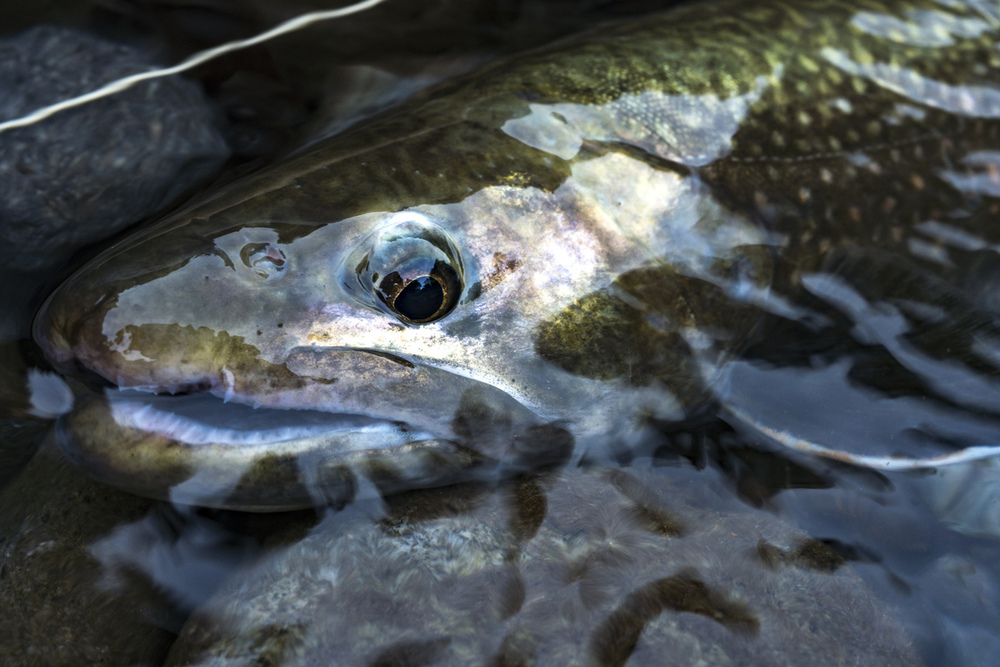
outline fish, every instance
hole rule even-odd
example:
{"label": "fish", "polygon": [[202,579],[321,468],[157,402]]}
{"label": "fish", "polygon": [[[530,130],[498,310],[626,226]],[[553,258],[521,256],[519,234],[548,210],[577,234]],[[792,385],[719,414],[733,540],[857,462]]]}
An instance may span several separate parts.
{"label": "fish", "polygon": [[[77,401],[58,423],[63,454],[98,479],[139,494],[184,503],[270,512],[348,499],[373,487],[381,493],[622,454],[648,443],[657,423],[682,420],[713,402],[728,401],[727,368],[765,333],[768,318],[797,313],[817,271],[859,264],[857,289],[905,301],[898,284],[863,280],[868,275],[928,274],[961,285],[961,269],[910,256],[931,223],[988,240],[999,209],[1000,4],[983,0],[718,0],[595,29],[454,78],[219,190],[118,242],[76,272],[47,299],[35,320],[34,338],[53,367],[73,379]],[[970,364],[988,362],[977,341],[997,334],[995,325],[982,317],[948,348]],[[943,296],[933,303],[951,312],[968,301]]]}

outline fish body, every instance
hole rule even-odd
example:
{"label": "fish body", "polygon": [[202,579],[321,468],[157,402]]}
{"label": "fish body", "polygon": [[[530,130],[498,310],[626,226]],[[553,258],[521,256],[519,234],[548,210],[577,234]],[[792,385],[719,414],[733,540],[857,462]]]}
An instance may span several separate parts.
{"label": "fish body", "polygon": [[726,392],[726,363],[753,341],[765,312],[786,312],[802,277],[856,251],[910,249],[915,230],[934,222],[988,237],[995,205],[1000,117],[1000,7],[997,3],[877,0],[840,2],[705,2],[635,22],[607,26],[441,85],[404,104],[234,184],[109,248],[55,292],[36,321],[36,339],[57,368],[86,370],[118,388],[84,395],[63,419],[62,449],[95,476],[136,492],[202,504],[262,510],[296,507],[353,494],[366,479],[385,490],[445,483],[478,470],[533,466],[636,445],[650,421],[679,419]]}

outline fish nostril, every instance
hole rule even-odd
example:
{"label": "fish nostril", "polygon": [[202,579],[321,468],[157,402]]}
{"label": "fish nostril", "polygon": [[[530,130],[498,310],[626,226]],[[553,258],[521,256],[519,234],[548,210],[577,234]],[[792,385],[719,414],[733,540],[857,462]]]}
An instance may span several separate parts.
{"label": "fish nostril", "polygon": [[269,243],[252,243],[244,245],[240,252],[240,257],[244,265],[253,271],[260,277],[266,279],[272,279],[284,272],[287,266],[287,260],[284,253],[274,245]]}

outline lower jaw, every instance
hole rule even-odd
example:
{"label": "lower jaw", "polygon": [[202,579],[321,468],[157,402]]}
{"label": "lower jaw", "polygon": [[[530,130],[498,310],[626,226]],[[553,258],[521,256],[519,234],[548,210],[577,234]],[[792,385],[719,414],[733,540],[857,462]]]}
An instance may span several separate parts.
{"label": "lower jaw", "polygon": [[82,397],[71,412],[61,417],[57,430],[59,445],[65,455],[92,477],[135,494],[178,503],[248,511],[280,511],[348,501],[358,495],[382,494],[413,488],[438,486],[469,478],[492,469],[491,462],[460,444],[411,429],[406,425],[354,414],[332,414],[315,411],[258,409],[228,403],[209,395],[167,396],[113,391]]}

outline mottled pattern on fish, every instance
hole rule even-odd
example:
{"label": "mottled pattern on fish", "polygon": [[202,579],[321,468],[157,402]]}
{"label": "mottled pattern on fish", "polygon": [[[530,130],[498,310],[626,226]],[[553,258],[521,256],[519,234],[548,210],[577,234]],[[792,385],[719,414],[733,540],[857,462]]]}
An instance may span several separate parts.
{"label": "mottled pattern on fish", "polygon": [[[43,347],[56,363],[75,361],[116,384],[160,392],[199,391],[251,406],[321,410],[379,419],[376,449],[443,441],[493,460],[507,460],[542,427],[560,444],[568,432],[581,444],[638,438],[646,420],[683,418],[724,386],[726,362],[752,342],[763,309],[787,310],[804,274],[834,265],[860,263],[856,288],[880,299],[897,287],[866,282],[865,275],[932,275],[944,285],[962,285],[964,267],[939,261],[945,242],[961,257],[963,233],[991,243],[1000,185],[997,129],[1000,118],[1000,7],[994,1],[711,2],[591,32],[439,86],[404,105],[231,186],[110,250],[56,293],[36,328]],[[442,315],[413,322],[392,308],[380,284],[414,243],[455,277]],[[203,441],[195,426],[118,405],[109,411],[136,447]],[[1000,339],[988,317],[946,341],[925,335],[927,349],[952,350],[970,366],[995,367],[974,346],[984,335]],[[366,449],[357,432],[319,447],[335,469],[337,449]],[[938,290],[934,305],[949,313],[977,309]],[[130,466],[102,452],[104,478]],[[912,252],[898,267],[892,249]],[[226,443],[237,459],[256,457]]]}
{"label": "mottled pattern on fish", "polygon": [[[293,221],[308,226],[369,210],[398,210],[411,205],[461,201],[472,190],[504,184],[552,191],[569,176],[565,162],[552,157],[574,157],[572,139],[584,139],[582,159],[593,157],[591,141],[630,145],[676,166],[709,167],[699,172],[729,196],[736,208],[759,208],[771,218],[784,207],[799,214],[795,237],[810,238],[802,223],[833,222],[869,230],[857,218],[895,212],[900,204],[919,209],[915,201],[885,201],[891,192],[914,194],[941,190],[915,184],[911,174],[923,175],[937,163],[995,141],[1000,95],[995,88],[1000,59],[995,43],[1000,10],[995,3],[887,2],[806,2],[711,2],[566,41],[535,54],[496,64],[468,79],[437,88],[401,113],[390,114],[310,152],[218,195],[199,210],[244,223],[257,219]],[[547,132],[553,151],[531,151],[510,136],[516,127]],[[881,187],[871,189],[883,198],[845,198],[844,184],[858,178]],[[558,143],[559,115],[566,119],[565,143]],[[334,169],[342,163],[352,175]],[[940,202],[944,211],[956,200]]]}

